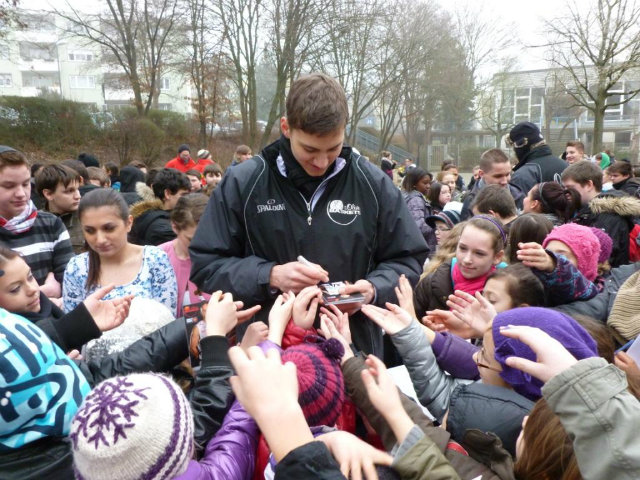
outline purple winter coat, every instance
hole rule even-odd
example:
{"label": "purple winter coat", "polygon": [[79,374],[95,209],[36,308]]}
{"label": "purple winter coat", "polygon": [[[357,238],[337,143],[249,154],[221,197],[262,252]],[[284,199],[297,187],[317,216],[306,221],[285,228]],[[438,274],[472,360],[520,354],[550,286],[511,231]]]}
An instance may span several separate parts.
{"label": "purple winter coat", "polygon": [[200,461],[193,460],[189,462],[187,470],[174,480],[216,480],[220,479],[235,480],[251,479],[254,471],[256,451],[259,431],[257,425],[253,419],[236,400],[224,419],[222,426],[216,435],[210,440],[205,449],[204,455]]}
{"label": "purple winter coat", "polygon": [[421,193],[415,190],[409,192],[403,191],[402,195],[407,205],[409,211],[411,215],[423,236],[429,248],[429,253],[430,257],[436,251],[437,241],[435,236],[435,232],[426,222],[426,218],[432,214],[432,208]]}

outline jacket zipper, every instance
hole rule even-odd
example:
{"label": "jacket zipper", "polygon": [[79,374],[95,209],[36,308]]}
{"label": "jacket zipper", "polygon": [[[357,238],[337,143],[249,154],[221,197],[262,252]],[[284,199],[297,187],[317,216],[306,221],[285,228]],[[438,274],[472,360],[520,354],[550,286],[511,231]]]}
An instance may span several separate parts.
{"label": "jacket zipper", "polygon": [[329,177],[321,182],[321,183],[316,189],[312,195],[310,201],[307,201],[303,194],[302,193],[298,191],[306,206],[308,214],[307,221],[308,225],[311,226],[312,222],[312,204],[314,197],[315,199],[316,194],[328,181],[331,177]]}

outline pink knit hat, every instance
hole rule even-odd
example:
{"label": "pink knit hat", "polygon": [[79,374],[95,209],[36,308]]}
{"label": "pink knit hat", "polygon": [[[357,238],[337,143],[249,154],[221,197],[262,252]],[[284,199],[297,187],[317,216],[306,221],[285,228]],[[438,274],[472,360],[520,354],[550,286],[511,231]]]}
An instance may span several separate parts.
{"label": "pink knit hat", "polygon": [[568,223],[554,228],[547,236],[543,242],[543,248],[547,246],[549,242],[556,240],[565,244],[572,252],[578,261],[577,269],[588,279],[592,281],[597,277],[598,260],[600,256],[601,247],[597,236],[588,227],[572,223]]}

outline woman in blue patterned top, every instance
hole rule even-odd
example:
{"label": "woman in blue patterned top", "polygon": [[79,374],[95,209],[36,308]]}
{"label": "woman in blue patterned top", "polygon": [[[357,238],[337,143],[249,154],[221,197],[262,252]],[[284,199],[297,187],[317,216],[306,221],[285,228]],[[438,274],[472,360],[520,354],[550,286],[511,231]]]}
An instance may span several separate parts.
{"label": "woman in blue patterned top", "polygon": [[132,218],[129,214],[127,204],[119,193],[111,189],[101,188],[87,193],[81,200],[78,212],[85,240],[88,246],[88,251],[72,258],[67,265],[64,276],[63,291],[64,312],[69,312],[102,285],[113,284],[117,286],[104,298],[109,299],[131,295],[153,299],[166,306],[172,313],[176,311],[177,295],[177,285],[174,271],[165,252],[154,246],[139,246],[128,242],[127,235],[132,225]]}

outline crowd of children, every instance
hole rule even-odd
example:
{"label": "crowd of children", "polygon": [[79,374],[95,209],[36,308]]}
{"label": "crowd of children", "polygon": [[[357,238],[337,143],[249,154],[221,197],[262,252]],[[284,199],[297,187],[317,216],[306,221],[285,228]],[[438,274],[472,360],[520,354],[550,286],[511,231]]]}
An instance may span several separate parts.
{"label": "crowd of children", "polygon": [[[589,159],[576,159],[576,141],[568,146],[567,162],[552,156],[535,125],[523,122],[508,134],[517,158],[513,184],[508,157],[497,148],[484,152],[471,187],[465,189],[456,164],[447,163],[436,177],[414,164],[404,164],[400,192],[391,183],[395,164],[385,152],[384,173],[360,166],[359,158],[331,143],[334,162],[314,176],[317,139],[334,142],[335,126],[325,136],[301,129],[296,139],[285,137],[252,159],[250,147],[238,146],[231,173],[224,173],[204,148],[193,159],[185,143],[165,168],[147,170],[143,164],[101,167],[93,156],[84,153],[77,160],[33,168],[22,151],[0,145],[0,479],[243,479],[360,478],[520,480],[640,479],[640,369],[627,350],[640,332],[640,247],[635,246],[640,213],[637,182],[630,166],[607,155],[605,168],[613,189],[603,193],[603,168]],[[250,271],[226,268],[227,291],[204,291],[202,278],[192,275],[192,238],[201,252],[208,239],[198,226],[216,210],[216,224],[229,227],[218,235],[252,261],[260,260],[251,233],[245,247],[240,238],[250,230],[248,209],[285,215],[291,204],[274,199],[227,208],[225,194],[242,195],[255,189],[263,167],[286,179],[276,189],[298,190],[308,208],[302,223],[320,222],[313,206],[327,195],[326,217],[356,237],[353,244],[370,250],[370,243],[351,226],[373,218],[373,244],[404,251],[384,263],[377,250],[359,252],[393,291],[390,297],[378,283],[359,280],[342,291],[342,297],[362,292],[360,303],[341,307],[328,303],[317,281],[329,280],[329,269],[298,256],[297,265],[283,281],[265,280],[264,261]],[[337,198],[332,178],[349,185],[358,183],[348,164],[355,161],[367,188],[360,198]],[[269,301],[242,302],[251,297],[231,294],[240,274],[250,274]],[[383,229],[368,210],[387,208],[397,204],[398,220],[387,219]],[[288,116],[305,115],[303,124],[315,115],[312,107],[287,101]],[[383,355],[371,355],[378,341],[357,336],[385,334]],[[407,370],[412,389],[400,384],[396,365]],[[258,171],[241,193],[238,175]],[[411,276],[413,263],[425,266],[418,282]],[[278,216],[272,217],[274,231],[285,233]],[[266,162],[276,145],[281,148],[272,165]],[[283,133],[298,128],[283,121]],[[311,234],[299,241],[315,244]]]}

